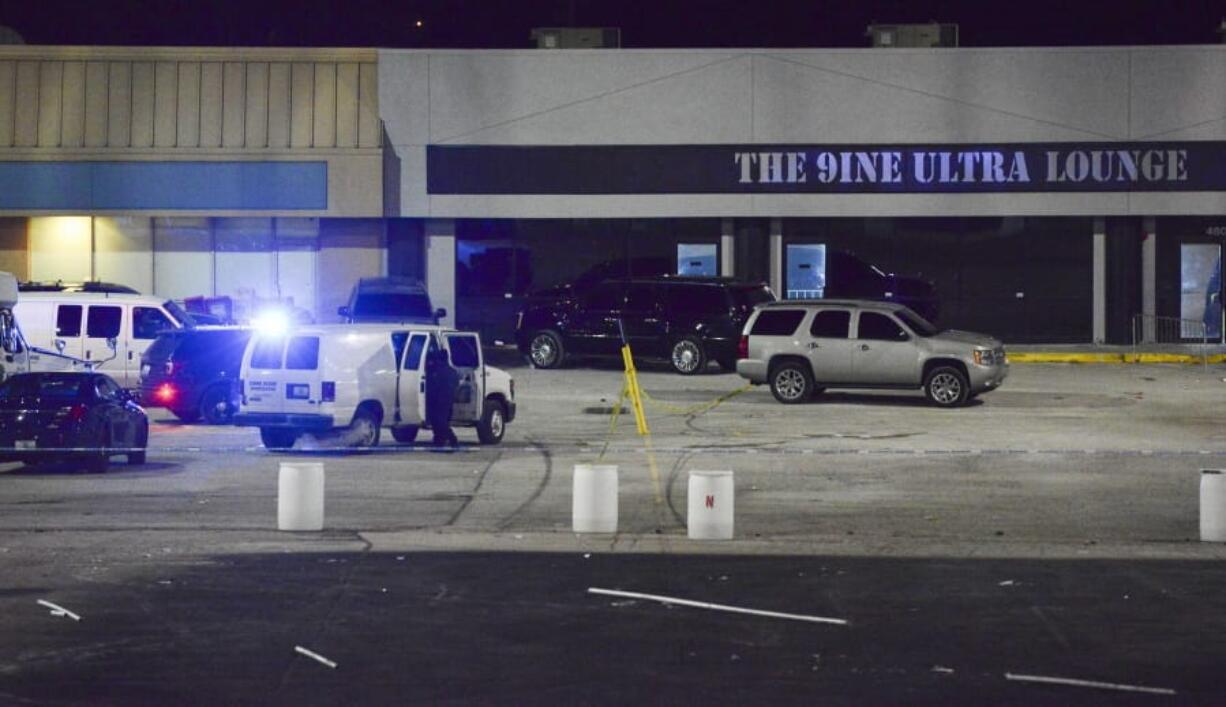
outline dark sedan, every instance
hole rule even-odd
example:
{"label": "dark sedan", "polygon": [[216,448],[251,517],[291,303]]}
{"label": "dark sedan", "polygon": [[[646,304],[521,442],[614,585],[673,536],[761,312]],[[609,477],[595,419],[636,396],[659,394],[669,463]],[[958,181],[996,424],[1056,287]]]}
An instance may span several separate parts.
{"label": "dark sedan", "polygon": [[87,472],[105,472],[113,455],[125,455],[129,464],[145,463],[149,426],[146,414],[132,396],[107,375],[96,373],[27,373],[12,376],[0,384],[0,459],[30,463],[72,461],[81,464]]}

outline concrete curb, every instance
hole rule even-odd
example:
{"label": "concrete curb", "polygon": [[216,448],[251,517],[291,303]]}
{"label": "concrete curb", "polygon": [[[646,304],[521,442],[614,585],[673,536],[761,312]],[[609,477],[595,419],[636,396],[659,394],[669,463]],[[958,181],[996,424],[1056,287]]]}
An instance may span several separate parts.
{"label": "concrete curb", "polygon": [[1207,363],[1218,364],[1226,362],[1226,354],[1212,354],[1205,357],[1191,354],[1159,353],[1091,353],[1069,352],[1062,353],[1050,352],[1009,352],[1008,357],[1009,363],[1108,363],[1112,364],[1129,363],[1152,364],[1158,363],[1197,364]]}

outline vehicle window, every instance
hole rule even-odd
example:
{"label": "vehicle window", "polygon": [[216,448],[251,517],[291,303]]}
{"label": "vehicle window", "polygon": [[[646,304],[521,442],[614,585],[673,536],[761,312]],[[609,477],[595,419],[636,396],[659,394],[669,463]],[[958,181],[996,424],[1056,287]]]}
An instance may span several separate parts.
{"label": "vehicle window", "polygon": [[78,337],[81,333],[82,311],[83,308],[79,305],[60,305],[57,310],[56,331],[56,337]]}
{"label": "vehicle window", "polygon": [[718,314],[727,310],[728,305],[724,290],[718,286],[686,285],[675,284],[667,287],[666,305],[670,313],[674,313],[698,316],[709,316]]}
{"label": "vehicle window", "polygon": [[451,362],[454,367],[474,368],[480,366],[480,361],[476,336],[460,335],[448,336],[448,341],[450,352]]}
{"label": "vehicle window", "polygon": [[174,327],[168,316],[159,309],[150,307],[138,307],[133,307],[133,338],[138,339],[154,339],[160,331]]}
{"label": "vehicle window", "polygon": [[0,345],[6,353],[13,354],[19,353],[23,351],[22,340],[18,326],[10,311],[0,312]]}
{"label": "vehicle window", "polygon": [[420,335],[411,337],[409,342],[408,349],[405,359],[404,370],[419,370],[423,354],[428,337]]}
{"label": "vehicle window", "polygon": [[642,313],[654,311],[657,303],[657,293],[654,287],[648,284],[632,284],[627,291],[625,310],[629,312]]}
{"label": "vehicle window", "polygon": [[622,308],[623,294],[622,286],[618,283],[605,283],[592,289],[585,298],[585,308],[591,310],[616,310]]}
{"label": "vehicle window", "polygon": [[120,390],[117,384],[106,378],[97,378],[95,381],[95,391],[98,398],[106,400],[119,400],[120,396]]}
{"label": "vehicle window", "polygon": [[926,338],[934,335],[939,332],[934,326],[921,316],[914,312],[908,309],[896,311],[896,315],[917,335]]}
{"label": "vehicle window", "polygon": [[23,397],[35,397],[53,399],[77,399],[81,397],[84,379],[80,376],[72,375],[36,375],[15,376],[7,380],[0,388],[0,400]]}
{"label": "vehicle window", "polygon": [[760,312],[751,331],[751,335],[777,336],[789,336],[795,332],[805,315],[805,310],[799,309],[771,309]]}
{"label": "vehicle window", "polygon": [[864,340],[900,341],[908,339],[907,334],[895,321],[886,315],[874,312],[861,312],[859,322],[858,338]]}
{"label": "vehicle window", "polygon": [[122,317],[122,308],[117,306],[89,306],[87,317],[87,337],[105,339],[119,336]]}
{"label": "vehicle window", "polygon": [[817,312],[810,328],[810,334],[815,337],[822,338],[838,338],[845,339],[849,337],[850,317],[850,311],[842,310],[823,310]]}
{"label": "vehicle window", "polygon": [[319,338],[312,336],[298,336],[290,339],[286,352],[285,365],[286,370],[315,370],[318,366]]}
{"label": "vehicle window", "polygon": [[423,293],[391,293],[359,293],[350,312],[352,317],[397,317],[405,319],[433,319],[433,313],[428,295]]}
{"label": "vehicle window", "polygon": [[261,338],[255,342],[251,357],[250,367],[254,369],[274,370],[281,368],[282,353],[284,345],[284,339],[279,337]]}
{"label": "vehicle window", "polygon": [[391,340],[393,347],[395,360],[398,366],[403,359],[403,355],[409,336],[409,332],[393,332],[391,335]]}

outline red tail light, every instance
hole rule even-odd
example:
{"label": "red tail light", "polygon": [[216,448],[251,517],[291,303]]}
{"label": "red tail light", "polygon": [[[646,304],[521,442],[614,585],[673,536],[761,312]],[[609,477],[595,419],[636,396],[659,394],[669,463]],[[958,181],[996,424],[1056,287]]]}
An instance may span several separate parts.
{"label": "red tail light", "polygon": [[336,392],[336,386],[335,382],[330,382],[326,381],[321,383],[321,402],[335,402]]}
{"label": "red tail light", "polygon": [[737,349],[737,359],[747,359],[749,355],[749,340],[748,335],[742,335],[739,341]]}
{"label": "red tail light", "polygon": [[153,396],[155,400],[160,403],[167,404],[172,403],[177,396],[177,390],[171,384],[167,383],[157,387]]}
{"label": "red tail light", "polygon": [[78,403],[69,408],[67,415],[67,420],[74,423],[79,422],[84,418],[88,409],[85,404]]}

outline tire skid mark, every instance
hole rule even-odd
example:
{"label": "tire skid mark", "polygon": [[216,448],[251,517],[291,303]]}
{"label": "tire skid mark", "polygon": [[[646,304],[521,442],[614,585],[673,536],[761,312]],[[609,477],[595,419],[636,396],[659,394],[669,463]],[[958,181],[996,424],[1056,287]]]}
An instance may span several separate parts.
{"label": "tire skid mark", "polygon": [[485,481],[488,474],[494,465],[503,457],[503,451],[497,451],[493,457],[488,461],[480,473],[476,484],[471,492],[451,517],[444,523],[444,527],[449,527],[453,525],[466,510],[478,494]]}
{"label": "tire skid mark", "polygon": [[497,529],[504,530],[522,513],[540,497],[551,480],[553,468],[553,454],[547,445],[528,438],[527,441],[529,446],[539,451],[545,462],[545,469],[541,480],[531,495],[518,507],[498,524]]}

